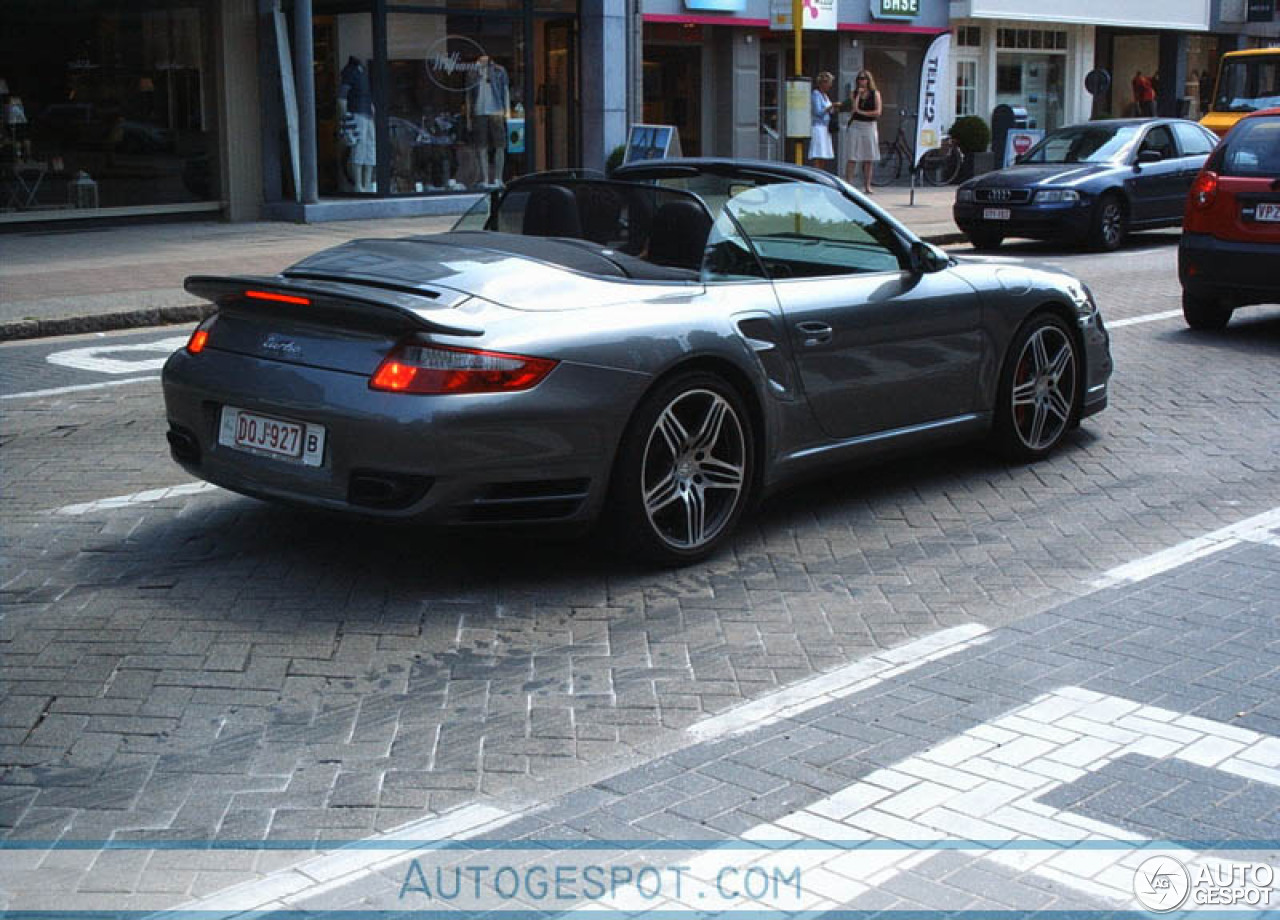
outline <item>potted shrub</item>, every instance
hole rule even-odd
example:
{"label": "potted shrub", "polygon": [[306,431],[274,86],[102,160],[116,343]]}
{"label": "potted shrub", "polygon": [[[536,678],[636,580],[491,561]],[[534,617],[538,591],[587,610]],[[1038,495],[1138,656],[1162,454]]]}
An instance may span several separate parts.
{"label": "potted shrub", "polygon": [[606,174],[611,174],[618,166],[622,165],[626,150],[625,145],[619,145],[612,150],[607,159],[606,164]]}
{"label": "potted shrub", "polygon": [[992,170],[994,163],[994,155],[987,150],[991,141],[990,128],[983,118],[973,115],[967,115],[957,119],[950,129],[950,136],[965,154],[965,159],[960,178],[962,181],[971,177]]}

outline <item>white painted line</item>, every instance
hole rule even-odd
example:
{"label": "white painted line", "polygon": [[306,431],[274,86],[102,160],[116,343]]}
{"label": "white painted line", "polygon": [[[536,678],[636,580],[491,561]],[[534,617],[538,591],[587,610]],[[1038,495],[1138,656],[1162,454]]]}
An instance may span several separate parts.
{"label": "white painted line", "polygon": [[[362,847],[343,848],[305,860],[294,866],[274,872],[257,879],[227,888],[173,909],[167,909],[156,917],[191,911],[220,911],[232,916],[241,912],[281,908],[296,898],[313,896],[348,885],[363,877],[414,857],[416,851],[406,848]],[[496,830],[518,818],[522,812],[511,812],[488,805],[469,804],[442,815],[411,822],[386,833],[365,838],[361,844],[401,841],[434,841],[467,839],[478,834]]]}
{"label": "white painted line", "polygon": [[1107,321],[1104,316],[1104,324],[1108,329],[1112,329],[1164,320],[1183,316],[1182,310],[1170,310],[1112,321]]}
{"label": "white painted line", "polygon": [[689,726],[686,732],[698,742],[737,735],[780,721],[824,704],[849,696],[935,660],[945,657],[987,641],[988,627],[978,624],[967,624],[940,631],[900,646],[880,652],[838,669],[797,683],[762,697],[737,706]]}
{"label": "white painted line", "polygon": [[[189,336],[171,336],[156,341],[121,345],[97,345],[81,348],[57,351],[45,356],[48,363],[97,373],[112,374],[127,374],[161,369],[170,355],[188,342]],[[132,358],[133,355],[152,355],[158,352],[161,354],[157,357]]]}
{"label": "white painted line", "polygon": [[140,492],[60,507],[53,512],[57,514],[77,516],[98,511],[113,510],[139,504],[154,502],[176,497],[199,494],[204,492],[216,490],[217,486],[204,482],[194,482],[172,487],[152,489]]}
{"label": "white painted line", "polygon": [[1183,542],[1158,552],[1111,569],[1090,583],[1093,588],[1106,588],[1118,585],[1135,583],[1244,542],[1275,544],[1277,538],[1274,533],[1280,526],[1280,506],[1223,528]]}
{"label": "white painted line", "polygon": [[86,384],[0,395],[0,400],[54,396],[86,391],[90,391],[108,387],[119,386],[145,382],[160,381],[160,377],[155,375],[125,379],[107,381],[91,384]]}

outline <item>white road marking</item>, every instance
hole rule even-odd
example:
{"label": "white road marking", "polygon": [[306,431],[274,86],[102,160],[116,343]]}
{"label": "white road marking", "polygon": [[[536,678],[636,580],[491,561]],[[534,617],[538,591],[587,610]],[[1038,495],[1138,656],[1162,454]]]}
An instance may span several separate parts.
{"label": "white road marking", "polygon": [[1280,527],[1280,506],[1236,523],[1147,556],[1113,568],[1091,582],[1093,588],[1106,588],[1118,585],[1135,583],[1244,542],[1263,543],[1280,546],[1280,540],[1275,533]]}
{"label": "white road marking", "polygon": [[[787,841],[816,843],[899,842],[1015,844],[1008,848],[963,850],[964,856],[988,860],[1018,874],[1031,873],[1100,901],[1132,906],[1136,869],[1152,856],[1167,853],[1183,861],[1194,880],[1203,870],[1228,877],[1239,862],[1185,849],[1043,802],[1047,793],[1090,776],[1127,756],[1178,760],[1280,788],[1280,741],[1253,731],[1075,687],[1063,687],[888,767],[874,770],[855,783],[794,813],[747,829],[740,838],[783,846],[759,851],[713,848],[681,860],[686,883],[682,894],[656,902],[635,887],[580,909],[704,912],[708,909],[802,912],[857,908],[856,898],[945,851],[942,846],[786,847]],[[774,878],[803,873],[803,884],[771,894],[725,899],[718,886],[726,869],[738,878],[745,863]],[[992,896],[1006,908],[1021,911],[1043,906],[1044,889],[1015,883],[1002,890],[998,875],[991,875]],[[972,897],[971,891],[924,883],[914,896],[922,910],[957,910]],[[465,906],[482,911],[501,906],[492,898]],[[1185,910],[1219,910],[1188,899]],[[1223,909],[1253,909],[1243,902]]]}
{"label": "white road marking", "polygon": [[120,380],[114,380],[90,384],[77,385],[0,395],[0,400],[54,396],[138,383],[160,381],[160,376],[153,376],[138,377]]}
{"label": "white road marking", "polygon": [[54,510],[55,514],[78,516],[98,511],[113,510],[134,505],[160,501],[170,498],[196,494],[216,490],[217,486],[204,482],[194,482],[172,487],[160,488],[87,502],[63,506]]}
{"label": "white road marking", "polygon": [[[362,846],[342,848],[313,857],[294,866],[271,873],[260,878],[221,890],[172,910],[179,913],[194,911],[251,911],[282,908],[288,900],[298,896],[313,897],[344,887],[359,879],[398,863],[408,861],[421,852],[408,848]],[[411,822],[386,833],[365,838],[362,844],[402,841],[464,840],[480,834],[497,830],[519,817],[524,812],[511,812],[485,804],[469,804],[442,815]]]}
{"label": "white road marking", "polygon": [[1164,320],[1182,316],[1182,310],[1170,310],[1111,321],[1104,319],[1104,323],[1108,329],[1112,329]]}
{"label": "white road marking", "polygon": [[[178,337],[169,337],[151,342],[122,345],[100,345],[54,352],[46,356],[46,361],[51,364],[104,374],[128,374],[161,369],[171,353],[184,346],[190,338],[185,335]],[[145,357],[132,360],[131,355],[151,355],[161,351],[160,357]]]}
{"label": "white road marking", "polygon": [[838,669],[797,683],[737,706],[690,726],[686,731],[693,738],[702,741],[738,735],[785,719],[821,705],[843,698],[900,675],[927,663],[956,653],[987,641],[988,627],[974,623],[942,630],[911,642],[880,652]]}

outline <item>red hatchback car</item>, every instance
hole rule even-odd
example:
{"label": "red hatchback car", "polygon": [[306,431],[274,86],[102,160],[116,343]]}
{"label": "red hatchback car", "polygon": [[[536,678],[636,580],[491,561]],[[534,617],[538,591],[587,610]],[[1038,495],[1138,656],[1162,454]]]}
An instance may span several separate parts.
{"label": "red hatchback car", "polygon": [[1183,311],[1186,322],[1192,329],[1222,329],[1237,307],[1263,303],[1280,303],[1280,181],[1280,107],[1254,112],[1237,122],[1205,163],[1191,189],[1186,207],[1179,253],[1179,275],[1183,291]]}

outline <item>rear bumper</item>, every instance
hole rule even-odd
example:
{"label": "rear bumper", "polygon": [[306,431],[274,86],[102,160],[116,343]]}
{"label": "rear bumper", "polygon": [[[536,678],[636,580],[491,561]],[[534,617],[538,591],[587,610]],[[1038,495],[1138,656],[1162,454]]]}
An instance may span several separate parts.
{"label": "rear bumper", "polygon": [[1280,245],[1269,243],[1251,243],[1220,240],[1209,234],[1184,232],[1180,242],[1178,264],[1180,281],[1184,290],[1192,296],[1204,298],[1222,298],[1237,306],[1262,303],[1280,302],[1280,272],[1276,268],[1276,261],[1280,256]]}
{"label": "rear bumper", "polygon": [[[628,412],[649,381],[643,375],[570,364],[559,365],[537,388],[517,393],[458,396],[414,396],[369,390],[367,376],[290,365],[210,349],[195,357],[179,351],[166,363],[163,380],[173,459],[198,478],[255,497],[383,518],[412,519],[441,524],[585,522],[595,518],[602,504],[614,455]],[[315,468],[218,444],[219,421],[226,405],[281,419],[325,427],[323,463]]]}

